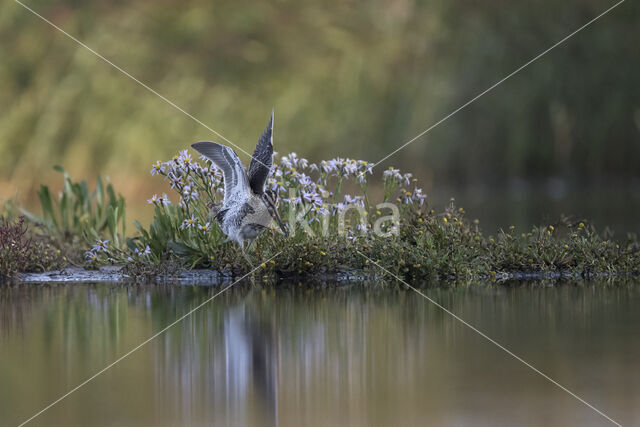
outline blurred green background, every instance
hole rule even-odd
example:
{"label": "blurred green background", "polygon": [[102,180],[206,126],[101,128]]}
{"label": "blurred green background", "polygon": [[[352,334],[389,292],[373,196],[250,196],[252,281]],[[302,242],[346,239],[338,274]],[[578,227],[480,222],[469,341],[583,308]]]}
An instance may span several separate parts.
{"label": "blurred green background", "polygon": [[[612,5],[603,0],[535,1],[442,1],[378,0],[363,2],[339,0],[315,1],[40,1],[31,0],[25,3],[250,153],[273,108],[276,112],[276,151],[294,151],[314,161],[337,156],[360,158],[375,162]],[[473,216],[503,224],[538,222],[561,212],[594,217],[597,221],[640,231],[636,218],[640,210],[640,56],[639,3],[628,1],[381,165],[381,169],[392,165],[415,173],[437,205],[454,195]],[[169,191],[166,183],[149,175],[151,162],[165,160],[194,141],[220,139],[11,0],[0,4],[0,199],[17,198],[22,206],[32,206],[38,184],[60,182],[51,166],[61,164],[76,178],[94,179],[98,173],[108,176],[126,197],[135,216],[147,219],[151,212],[144,203],[153,192]]]}

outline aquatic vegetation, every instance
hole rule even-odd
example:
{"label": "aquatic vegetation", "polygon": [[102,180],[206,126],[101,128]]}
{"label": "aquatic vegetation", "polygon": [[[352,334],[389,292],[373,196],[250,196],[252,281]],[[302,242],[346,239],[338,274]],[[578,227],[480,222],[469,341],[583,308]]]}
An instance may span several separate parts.
{"label": "aquatic vegetation", "polygon": [[0,218],[0,278],[8,278],[20,272],[43,271],[61,266],[64,260],[59,251],[54,248],[49,244],[39,239],[31,233],[22,216],[17,219],[13,220],[6,218]]}

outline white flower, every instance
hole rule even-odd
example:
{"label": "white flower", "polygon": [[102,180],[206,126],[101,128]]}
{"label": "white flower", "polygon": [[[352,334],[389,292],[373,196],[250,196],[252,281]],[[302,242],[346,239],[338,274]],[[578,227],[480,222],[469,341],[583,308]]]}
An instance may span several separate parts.
{"label": "white flower", "polygon": [[301,185],[306,186],[310,186],[315,184],[307,174],[301,173],[299,176],[298,181]]}
{"label": "white flower", "polygon": [[195,188],[195,184],[191,181],[190,180],[189,184],[185,185],[182,190],[182,196],[184,201],[189,201],[198,200],[199,198],[199,194]]}
{"label": "white flower", "polygon": [[332,204],[331,207],[332,214],[334,215],[338,214],[346,209],[347,205],[346,203],[338,202],[339,203]]}
{"label": "white flower", "polygon": [[307,191],[303,190],[302,192],[302,196],[306,202],[313,204],[317,206],[321,206],[323,204],[323,200],[321,196],[317,192],[313,191]]}
{"label": "white flower", "polygon": [[422,207],[427,196],[428,195],[424,194],[421,188],[415,188],[413,194],[413,200],[418,202]]}
{"label": "white flower", "polygon": [[297,205],[301,203],[301,197],[299,196],[292,198],[283,198],[282,201],[286,203],[291,204]]}
{"label": "white flower", "polygon": [[329,215],[329,209],[328,209],[326,204],[323,204],[322,206],[316,207],[313,208],[316,213],[323,216]]}
{"label": "white flower", "polygon": [[412,204],[413,202],[412,193],[410,192],[403,191],[402,195],[402,199],[404,204]]}
{"label": "white flower", "polygon": [[331,173],[336,171],[337,168],[335,159],[327,161],[324,161],[326,160],[321,161],[320,166],[323,172],[327,173]]}
{"label": "white flower", "polygon": [[346,204],[353,204],[357,206],[364,206],[364,201],[362,196],[352,196],[348,194],[347,193],[344,197],[344,199]]}
{"label": "white flower", "polygon": [[356,161],[351,159],[345,159],[344,163],[343,172],[344,177],[348,177],[348,176],[356,174],[358,171],[358,165]]}
{"label": "white flower", "polygon": [[193,215],[189,218],[185,219],[182,223],[180,227],[182,229],[189,229],[195,227],[197,224],[197,220]]}
{"label": "white flower", "polygon": [[180,164],[184,166],[188,166],[192,164],[193,161],[190,154],[189,155],[188,150],[184,150],[180,151],[177,161]]}
{"label": "white flower", "polygon": [[158,161],[153,165],[152,164],[152,168],[150,172],[152,176],[159,173],[161,174],[165,172],[166,168],[166,166]]}
{"label": "white flower", "polygon": [[97,239],[96,244],[92,247],[91,251],[92,251],[96,253],[102,251],[107,251],[107,246],[109,242],[109,240],[103,240]]}

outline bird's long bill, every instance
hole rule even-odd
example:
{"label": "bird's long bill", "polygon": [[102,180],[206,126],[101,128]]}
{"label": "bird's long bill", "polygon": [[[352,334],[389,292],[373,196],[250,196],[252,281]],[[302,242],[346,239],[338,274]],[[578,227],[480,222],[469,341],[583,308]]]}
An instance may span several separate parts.
{"label": "bird's long bill", "polygon": [[288,231],[286,226],[281,219],[276,208],[273,204],[269,199],[266,199],[269,207],[269,211],[272,217],[276,220],[282,231],[286,238],[287,236],[288,238]]}

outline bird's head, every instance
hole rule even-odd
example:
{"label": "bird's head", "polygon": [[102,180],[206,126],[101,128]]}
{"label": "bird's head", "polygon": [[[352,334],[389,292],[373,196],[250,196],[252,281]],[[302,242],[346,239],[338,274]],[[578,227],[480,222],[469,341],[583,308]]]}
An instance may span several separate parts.
{"label": "bird's head", "polygon": [[288,237],[288,231],[286,226],[281,219],[278,213],[279,198],[277,192],[270,189],[266,189],[262,195],[262,199],[266,206],[270,214],[277,222],[285,236]]}

